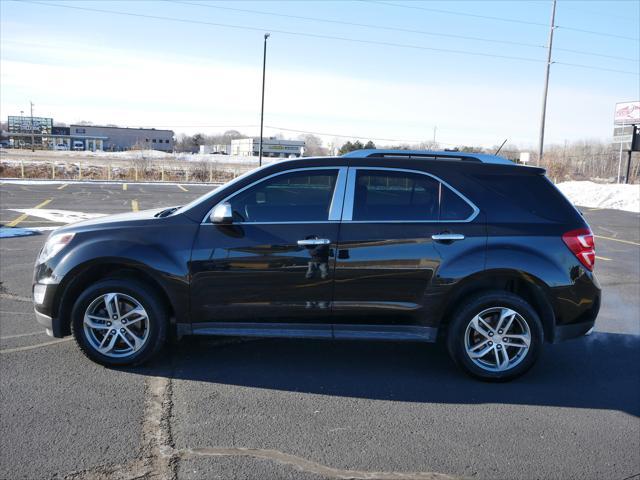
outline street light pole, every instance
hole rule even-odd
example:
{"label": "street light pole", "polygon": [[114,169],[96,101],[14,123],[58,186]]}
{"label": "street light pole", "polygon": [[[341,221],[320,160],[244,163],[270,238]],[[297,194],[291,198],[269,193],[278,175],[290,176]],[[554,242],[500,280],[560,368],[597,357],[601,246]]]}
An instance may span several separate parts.
{"label": "street light pole", "polygon": [[30,120],[31,138],[31,142],[32,152],[36,151],[35,150],[35,148],[34,141],[35,141],[33,123],[33,107],[34,105],[32,101],[30,101]]}
{"label": "street light pole", "polygon": [[262,166],[263,146],[263,130],[264,108],[265,79],[266,67],[266,58],[267,44],[267,40],[270,36],[270,33],[265,33],[264,36],[263,64],[262,89],[261,108],[260,133],[259,154],[259,166]]}
{"label": "street light pole", "polygon": [[552,47],[555,24],[556,0],[553,0],[552,4],[552,8],[547,56],[545,79],[543,94],[542,108],[540,129],[539,148],[537,163],[539,167],[542,160],[543,152],[546,111],[547,98],[549,79],[550,69],[552,54]]}

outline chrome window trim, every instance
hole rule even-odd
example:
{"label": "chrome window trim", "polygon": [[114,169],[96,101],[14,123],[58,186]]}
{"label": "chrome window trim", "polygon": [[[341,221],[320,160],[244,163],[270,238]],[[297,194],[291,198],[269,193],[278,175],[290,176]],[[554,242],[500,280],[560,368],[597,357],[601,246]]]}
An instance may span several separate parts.
{"label": "chrome window trim", "polygon": [[[460,192],[445,181],[434,175],[420,170],[396,168],[390,167],[375,167],[360,166],[356,167],[349,167],[347,186],[347,190],[345,194],[344,208],[342,221],[350,223],[387,223],[391,224],[396,223],[470,223],[476,218],[480,211],[478,207]],[[355,184],[358,170],[369,170],[399,172],[412,173],[424,175],[432,178],[448,188],[457,195],[471,207],[473,211],[471,215],[463,220],[353,220],[353,213],[355,190]]]}
{"label": "chrome window trim", "polygon": [[238,190],[233,192],[221,200],[209,210],[201,221],[201,225],[214,225],[210,220],[210,216],[212,212],[218,204],[229,201],[232,198],[246,190],[262,182],[281,175],[298,172],[305,172],[321,170],[338,170],[338,173],[329,210],[329,214],[327,220],[317,221],[300,221],[278,222],[234,222],[233,225],[264,225],[287,224],[331,223],[337,223],[341,219],[332,220],[332,215],[337,211],[342,212],[342,207],[344,196],[344,191],[342,195],[337,195],[338,187],[344,188],[347,167],[341,166],[322,166],[320,167],[308,167],[285,170],[261,178]]}

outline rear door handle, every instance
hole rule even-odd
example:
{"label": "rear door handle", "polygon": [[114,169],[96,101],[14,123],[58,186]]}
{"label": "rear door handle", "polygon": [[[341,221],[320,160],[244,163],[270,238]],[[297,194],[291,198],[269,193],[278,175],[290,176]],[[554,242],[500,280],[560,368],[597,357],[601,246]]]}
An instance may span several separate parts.
{"label": "rear door handle", "polygon": [[328,239],[305,239],[303,240],[298,240],[297,243],[298,246],[313,246],[324,245],[328,245],[332,242]]}
{"label": "rear door handle", "polygon": [[447,233],[442,233],[438,234],[434,234],[431,236],[432,240],[436,241],[437,242],[451,242],[455,241],[464,240],[465,236],[463,234]]}

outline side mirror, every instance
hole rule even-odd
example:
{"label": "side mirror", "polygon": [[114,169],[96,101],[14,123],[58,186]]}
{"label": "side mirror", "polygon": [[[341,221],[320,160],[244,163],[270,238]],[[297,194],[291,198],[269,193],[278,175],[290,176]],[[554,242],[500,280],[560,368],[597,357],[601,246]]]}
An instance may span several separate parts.
{"label": "side mirror", "polygon": [[215,224],[231,224],[233,221],[233,214],[231,204],[227,202],[224,202],[217,205],[213,210],[210,216],[211,222]]}

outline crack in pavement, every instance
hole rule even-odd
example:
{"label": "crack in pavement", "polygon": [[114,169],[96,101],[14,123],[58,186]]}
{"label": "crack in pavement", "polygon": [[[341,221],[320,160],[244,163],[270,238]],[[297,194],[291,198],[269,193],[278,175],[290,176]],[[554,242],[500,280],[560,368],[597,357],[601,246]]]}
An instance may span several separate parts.
{"label": "crack in pavement", "polygon": [[125,464],[101,466],[82,471],[71,473],[62,477],[68,480],[103,480],[110,479],[121,480],[150,479],[155,478],[171,480],[176,479],[176,467],[180,459],[200,457],[250,457],[291,466],[303,472],[320,475],[326,478],[362,480],[458,480],[462,477],[430,472],[376,472],[333,468],[301,457],[270,449],[231,447],[192,448],[178,449],[174,447],[171,431],[170,419],[172,411],[172,378],[155,376],[147,379],[145,383],[146,397],[143,416],[142,435],[140,452],[137,458]]}
{"label": "crack in pavement", "polygon": [[301,471],[336,479],[371,480],[460,480],[461,478],[445,474],[430,472],[381,472],[340,469],[327,466],[301,457],[270,449],[244,448],[237,447],[233,448],[205,448],[174,450],[167,449],[163,454],[183,458],[206,457],[234,456],[251,457],[266,460],[270,460],[282,464],[293,466]]}

